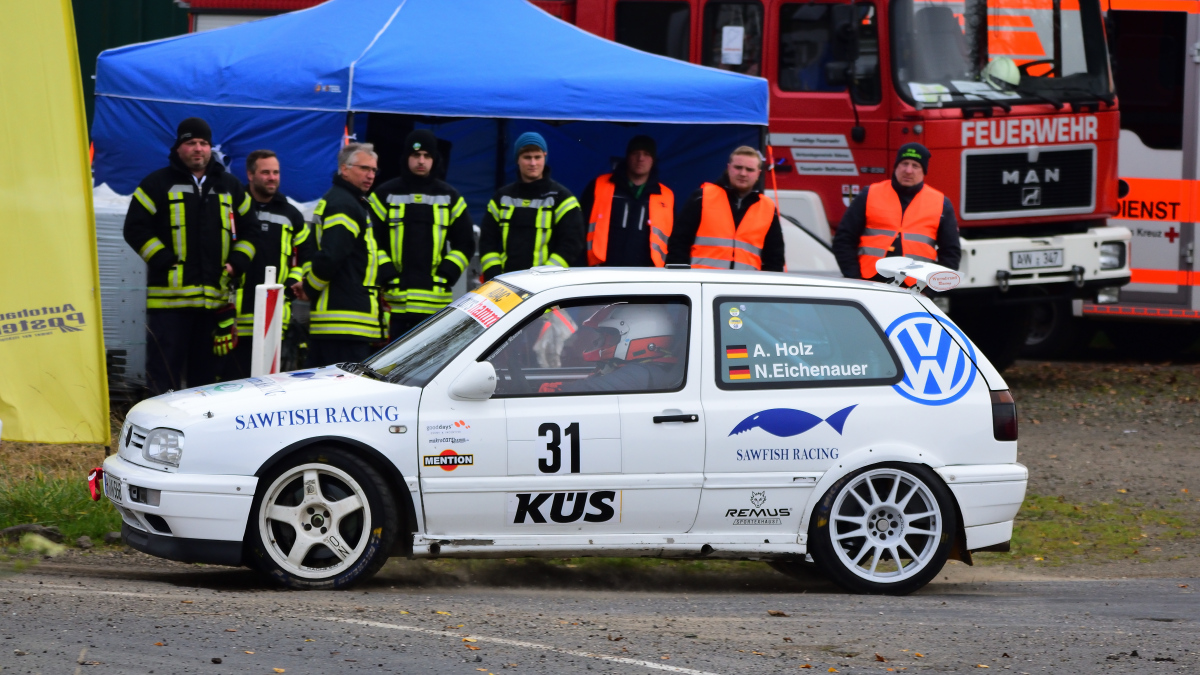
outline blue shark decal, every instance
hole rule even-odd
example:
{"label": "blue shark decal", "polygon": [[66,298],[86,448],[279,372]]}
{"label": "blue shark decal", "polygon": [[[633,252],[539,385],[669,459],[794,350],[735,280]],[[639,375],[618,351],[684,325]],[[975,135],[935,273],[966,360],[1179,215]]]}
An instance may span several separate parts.
{"label": "blue shark decal", "polygon": [[729,436],[743,433],[755,428],[759,428],[777,437],[789,437],[799,435],[812,429],[824,421],[841,436],[847,418],[857,404],[838,410],[825,419],[804,411],[785,408],[768,409],[754,414],[744,419],[730,432]]}

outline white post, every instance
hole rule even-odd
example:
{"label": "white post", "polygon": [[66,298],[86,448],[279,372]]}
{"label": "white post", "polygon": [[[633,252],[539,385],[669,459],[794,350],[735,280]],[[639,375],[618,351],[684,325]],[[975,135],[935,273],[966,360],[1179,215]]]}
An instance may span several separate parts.
{"label": "white post", "polygon": [[276,267],[268,266],[265,271],[265,282],[254,288],[255,298],[251,368],[251,377],[280,372],[283,325],[282,320],[283,316],[284,286],[278,283]]}

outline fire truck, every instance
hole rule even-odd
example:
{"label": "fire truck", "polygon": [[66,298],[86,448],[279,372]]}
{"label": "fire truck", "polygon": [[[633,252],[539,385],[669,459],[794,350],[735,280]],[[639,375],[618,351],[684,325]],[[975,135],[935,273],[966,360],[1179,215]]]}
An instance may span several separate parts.
{"label": "fire truck", "polygon": [[[1130,278],[1129,229],[1106,222],[1119,214],[1117,155],[1121,130],[1111,75],[1102,0],[596,0],[530,0],[548,12],[587,31],[634,48],[719,69],[765,78],[771,83],[770,124],[762,143],[773,169],[768,181],[786,218],[825,245],[852,199],[872,183],[889,179],[897,149],[906,142],[921,141],[934,152],[926,182],[945,193],[955,205],[963,241],[963,285],[948,297],[950,314],[1000,368],[1010,363],[1025,343],[1035,307],[1061,308],[1059,325],[1068,324],[1073,300],[1088,308],[1107,308]],[[219,12],[280,11],[287,0],[190,0],[197,27],[245,18]],[[290,0],[295,5],[316,4],[310,0]]]}

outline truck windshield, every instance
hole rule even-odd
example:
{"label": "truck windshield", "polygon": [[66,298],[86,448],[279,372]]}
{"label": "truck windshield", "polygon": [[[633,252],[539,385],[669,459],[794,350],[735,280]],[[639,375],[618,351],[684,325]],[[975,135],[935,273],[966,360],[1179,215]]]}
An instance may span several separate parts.
{"label": "truck windshield", "polygon": [[1038,101],[1051,103],[1113,101],[1099,0],[898,0],[892,4],[891,26],[896,85],[902,97],[919,108],[977,105],[982,101],[997,101],[1004,105]]}

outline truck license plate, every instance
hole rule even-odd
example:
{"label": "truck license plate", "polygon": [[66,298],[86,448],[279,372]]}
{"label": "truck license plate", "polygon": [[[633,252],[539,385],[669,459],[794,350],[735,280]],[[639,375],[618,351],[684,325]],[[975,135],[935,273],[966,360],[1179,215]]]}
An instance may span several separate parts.
{"label": "truck license plate", "polygon": [[1010,252],[1010,258],[1011,266],[1013,270],[1060,267],[1063,265],[1063,249],[1043,249],[1043,250]]}
{"label": "truck license plate", "polygon": [[107,472],[103,475],[104,493],[113,501],[119,503],[122,501],[121,486],[121,479]]}

